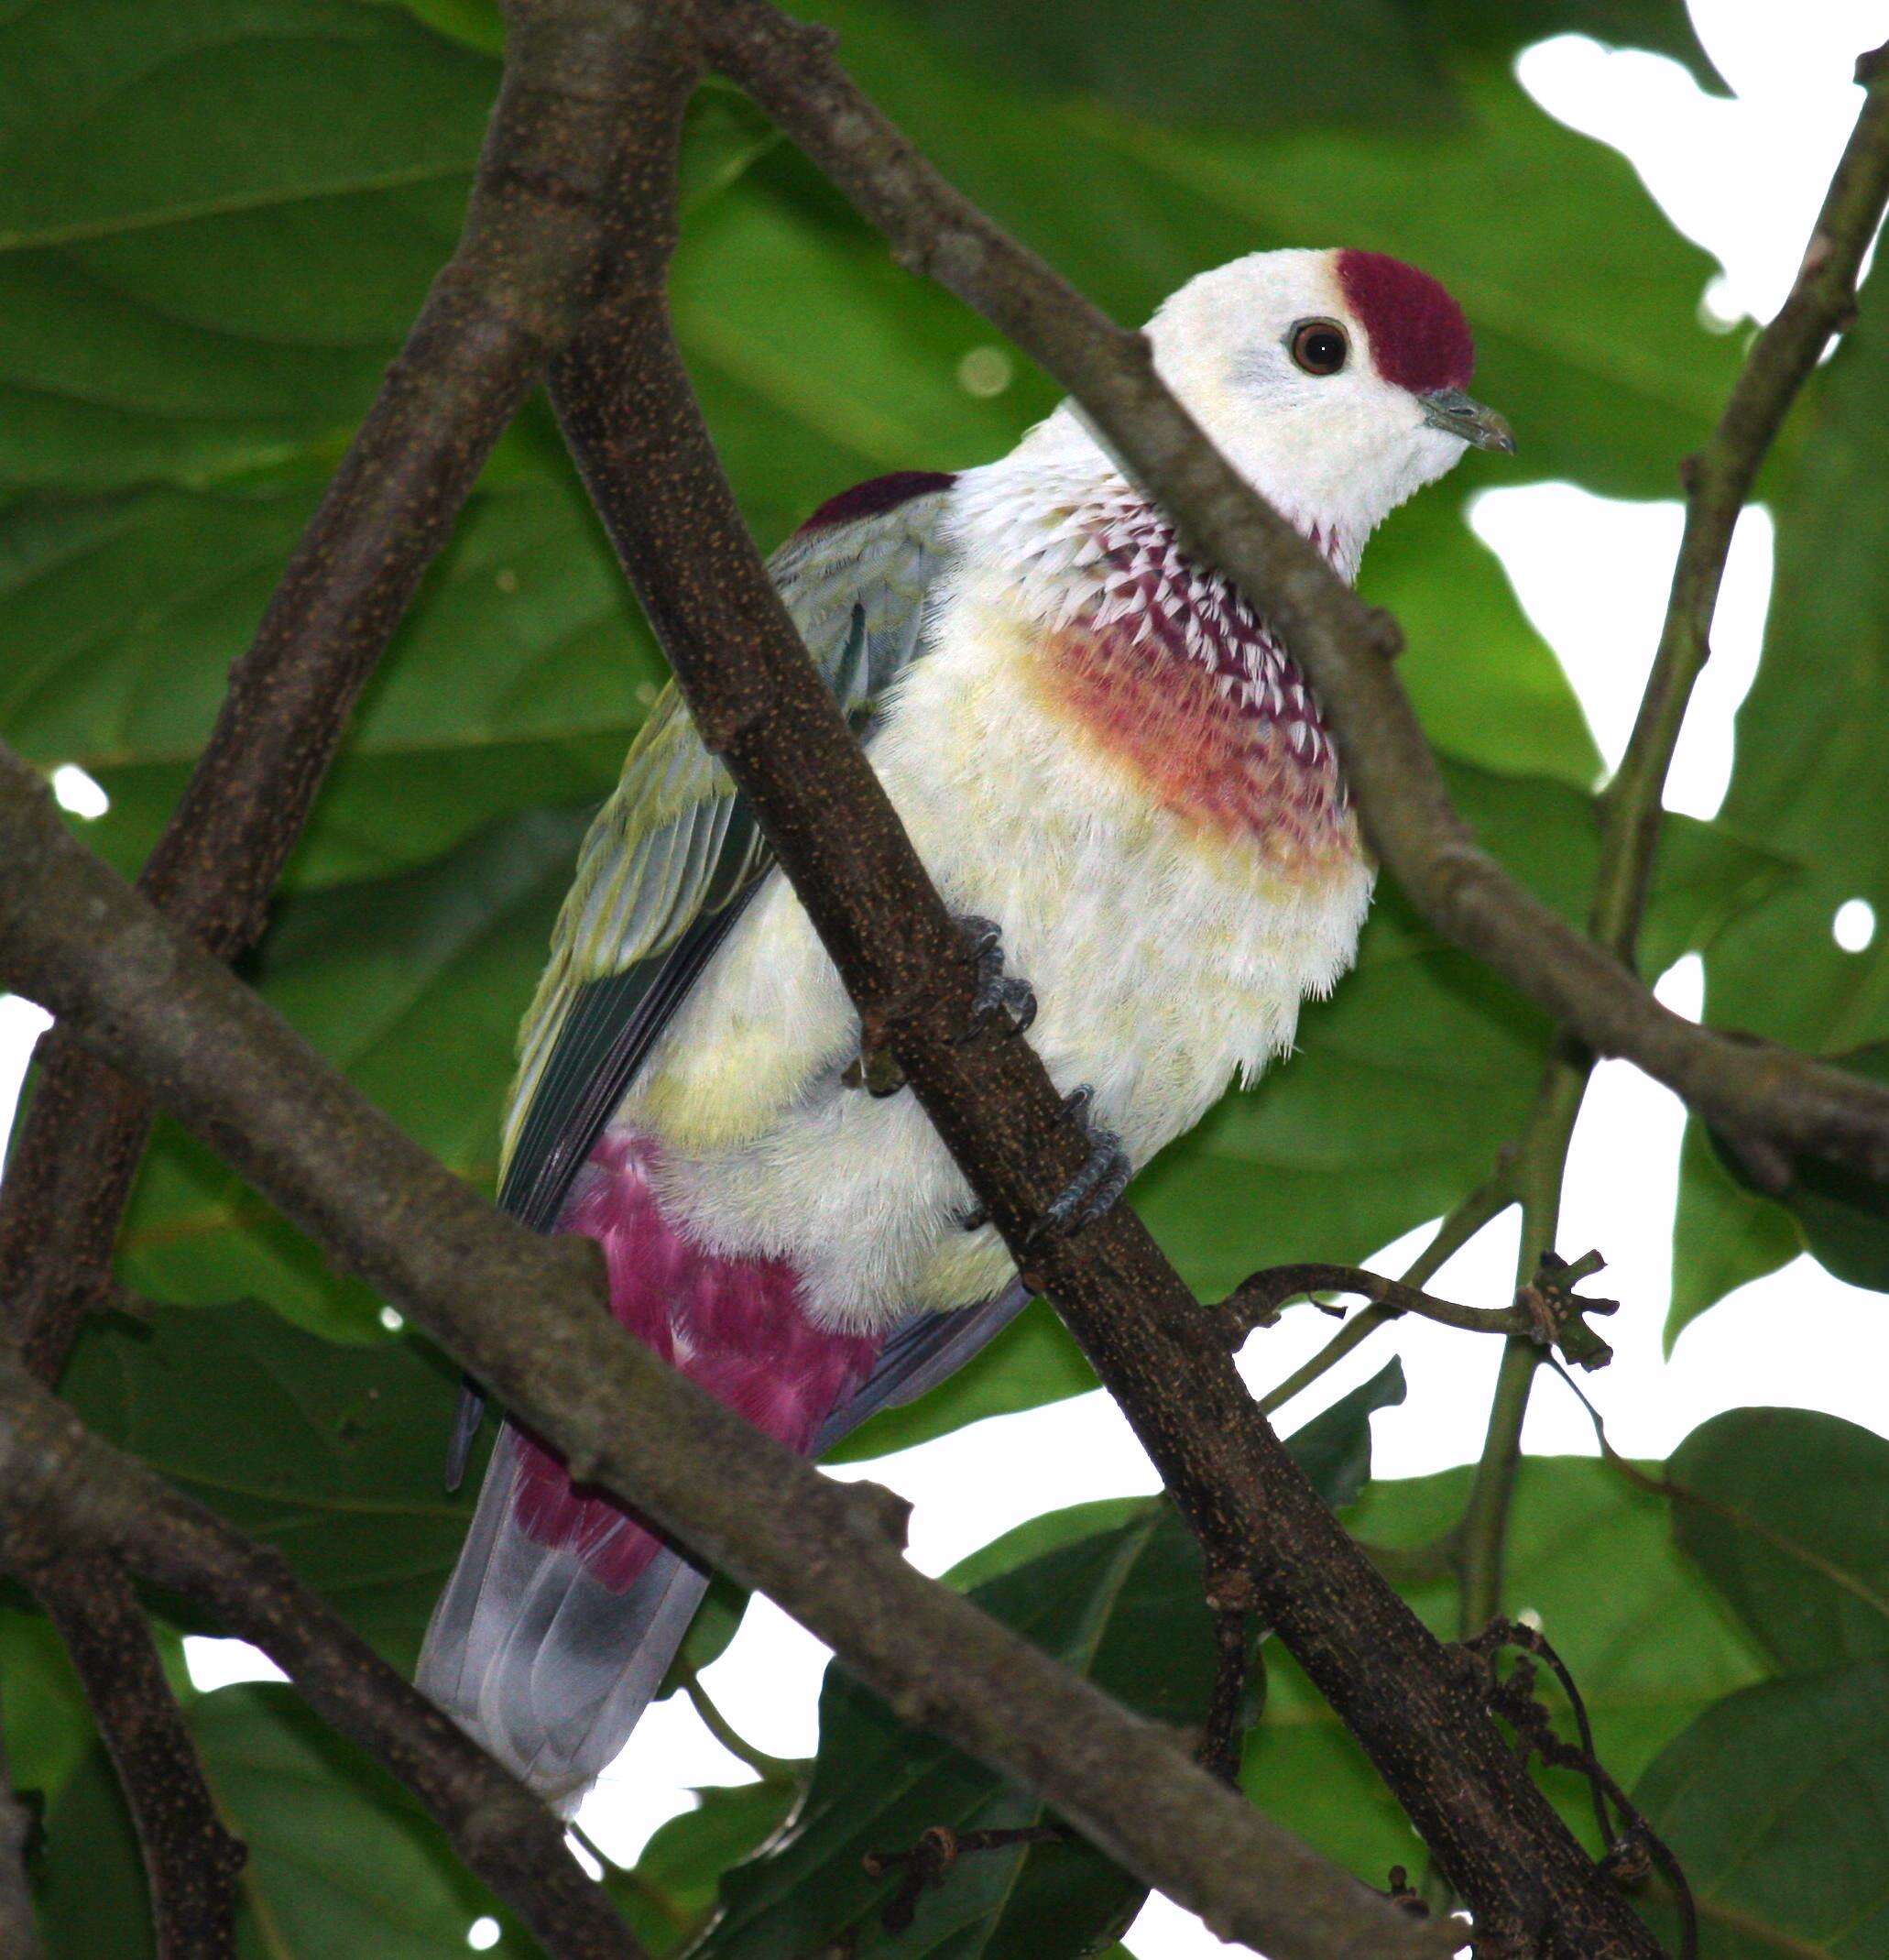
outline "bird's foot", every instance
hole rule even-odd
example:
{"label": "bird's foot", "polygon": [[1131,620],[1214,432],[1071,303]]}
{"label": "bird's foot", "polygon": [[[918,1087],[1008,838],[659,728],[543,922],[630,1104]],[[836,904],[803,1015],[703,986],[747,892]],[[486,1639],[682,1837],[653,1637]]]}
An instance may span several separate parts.
{"label": "bird's foot", "polygon": [[[965,939],[975,968],[976,986],[967,1024],[960,1039],[970,1040],[994,1024],[1005,1037],[1015,1037],[1029,1029],[1038,1011],[1034,992],[1026,980],[1006,975],[1000,929],[995,922],[979,916],[963,914],[954,920]],[[863,1042],[859,1055],[842,1071],[841,1081],[846,1088],[863,1089],[879,1099],[895,1093],[906,1085],[906,1077],[888,1048]]]}
{"label": "bird's foot", "polygon": [[977,915],[960,915],[955,922],[966,942],[975,967],[976,987],[968,1024],[961,1039],[971,1039],[994,1023],[1006,1037],[1020,1035],[1031,1026],[1038,1012],[1035,994],[1027,980],[1006,974],[1001,929],[994,921]]}
{"label": "bird's foot", "polygon": [[[1081,1169],[1042,1215],[1029,1233],[1029,1244],[1040,1244],[1051,1239],[1070,1236],[1104,1215],[1120,1199],[1133,1176],[1133,1166],[1122,1141],[1114,1132],[1093,1119],[1094,1089],[1085,1085],[1065,1098],[1065,1108],[1081,1128],[1090,1145],[1089,1155]],[[989,1222],[988,1211],[978,1204],[956,1215],[956,1223],[965,1231],[977,1231]]]}
{"label": "bird's foot", "polygon": [[1032,1243],[1071,1235],[1105,1215],[1120,1199],[1133,1176],[1133,1166],[1119,1135],[1093,1118],[1094,1089],[1085,1084],[1065,1099],[1065,1108],[1081,1128],[1091,1148],[1084,1166],[1043,1213],[1029,1234]]}

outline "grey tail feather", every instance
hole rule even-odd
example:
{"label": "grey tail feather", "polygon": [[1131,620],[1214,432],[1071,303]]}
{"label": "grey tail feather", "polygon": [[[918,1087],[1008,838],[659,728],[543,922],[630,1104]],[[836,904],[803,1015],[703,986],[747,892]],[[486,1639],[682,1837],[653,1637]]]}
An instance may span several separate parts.
{"label": "grey tail feather", "polygon": [[566,1817],[624,1746],[665,1675],[708,1585],[708,1574],[666,1545],[628,1590],[613,1593],[589,1571],[575,1550],[535,1544],[516,1522],[512,1499],[518,1469],[516,1431],[508,1423],[495,1448],[464,1549],[430,1623],[416,1675],[416,1684],[480,1745]]}
{"label": "grey tail feather", "polygon": [[[416,1676],[417,1685],[465,1732],[566,1817],[621,1749],[662,1681],[708,1586],[708,1572],[666,1545],[628,1590],[613,1593],[590,1572],[575,1550],[535,1544],[515,1520],[518,1434],[508,1422],[500,1429],[461,1558],[431,1616]],[[870,1376],[828,1419],[815,1441],[813,1454],[827,1449],[877,1410],[910,1401],[953,1372],[1016,1317],[1032,1295],[1018,1283],[979,1307],[915,1316],[890,1337]]]}

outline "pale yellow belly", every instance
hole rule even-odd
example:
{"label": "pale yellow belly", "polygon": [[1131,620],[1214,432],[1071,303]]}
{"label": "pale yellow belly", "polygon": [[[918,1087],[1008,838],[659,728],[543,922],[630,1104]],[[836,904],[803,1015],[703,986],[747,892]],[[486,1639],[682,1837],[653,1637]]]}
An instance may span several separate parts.
{"label": "pale yellow belly", "polygon": [[[920,852],[953,908],[999,922],[1010,969],[1032,981],[1040,1003],[1031,1038],[1060,1089],[1092,1088],[1098,1119],[1120,1134],[1138,1165],[1199,1119],[1238,1072],[1253,1073],[1291,1044],[1302,998],[1327,991],[1351,958],[1371,879],[1356,852],[1288,872],[1256,849],[1152,805],[1131,777],[1060,723],[1033,680],[1020,629],[961,605],[952,631],[909,674],[872,757]],[[963,1305],[1007,1280],[1010,1264],[993,1232],[966,1233],[954,1222],[969,1193],[909,1093],[877,1100],[837,1080],[857,1048],[857,1022],[798,903],[778,877],[748,914],[662,1042],[623,1120],[661,1133],[668,1146],[667,1196],[697,1230],[726,1249],[786,1254],[803,1262],[813,1307],[836,1325],[880,1325],[920,1306]]]}

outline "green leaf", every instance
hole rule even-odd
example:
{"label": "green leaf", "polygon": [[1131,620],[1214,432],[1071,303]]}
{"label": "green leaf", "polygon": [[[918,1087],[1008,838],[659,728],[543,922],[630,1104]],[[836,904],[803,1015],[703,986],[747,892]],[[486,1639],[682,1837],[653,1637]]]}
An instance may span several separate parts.
{"label": "green leaf", "polygon": [[1400,1358],[1394,1356],[1378,1373],[1301,1428],[1288,1440],[1289,1449],[1326,1502],[1336,1509],[1348,1506],[1360,1495],[1370,1477],[1372,1437],[1369,1418],[1373,1412],[1403,1405],[1408,1393]]}
{"label": "green leaf", "polygon": [[[1763,1672],[1756,1654],[1700,1576],[1671,1542],[1665,1501],[1593,1459],[1528,1457],[1521,1463],[1511,1525],[1508,1599],[1513,1610],[1535,1613],[1587,1699],[1601,1761],[1628,1787],[1654,1755],[1699,1712]],[[1410,1824],[1358,1746],[1295,1665],[1274,1646],[1268,1648],[1269,1688],[1266,1711],[1247,1748],[1244,1783],[1261,1808],[1368,1881],[1381,1886],[1392,1865],[1415,1866],[1422,1851]],[[1347,1516],[1346,1525],[1369,1544],[1409,1549],[1430,1545],[1460,1518],[1472,1471],[1467,1467],[1424,1479],[1374,1483]],[[1443,1638],[1455,1635],[1458,1599],[1454,1576],[1444,1572],[1433,1581],[1400,1588],[1427,1625]],[[1571,1774],[1554,1772],[1544,1785],[1573,1828],[1591,1839],[1593,1828],[1586,1785]],[[1556,1696],[1546,1697],[1566,1734],[1573,1733]]]}
{"label": "green leaf", "polygon": [[[255,969],[262,994],[391,1120],[458,1174],[489,1188],[496,1163],[499,1114],[513,1065],[515,1028],[541,968],[552,920],[569,881],[584,815],[543,811],[502,824],[431,866],[397,878],[296,896],[282,906]],[[322,1256],[202,1145],[165,1124],[141,1174],[120,1248],[128,1284],[156,1297],[199,1303],[253,1297],[317,1330],[357,1336],[372,1329],[378,1304],[365,1287],[337,1277]]]}
{"label": "green leaf", "polygon": [[199,478],[268,463],[343,427],[361,411],[428,279],[450,248],[497,75],[496,63],[430,34],[392,8],[314,0],[182,0],[156,16],[134,0],[68,0],[60,7],[15,7],[0,35],[0,481],[98,489],[158,476]]}
{"label": "green leaf", "polygon": [[[344,0],[179,0],[157,16],[136,0],[62,0],[59,7],[14,7],[0,32],[0,484],[100,491],[159,479],[199,484],[333,445],[360,413],[456,237],[499,68],[475,35],[431,33],[399,7]],[[756,111],[726,89],[713,89],[692,107],[682,163],[685,198],[712,194],[774,141]]]}
{"label": "green leaf", "polygon": [[1109,0],[1017,8],[1002,0],[903,0],[911,10],[960,46],[1023,86],[1058,95],[1087,94],[1162,121],[1201,121],[1245,130],[1312,123],[1367,126],[1382,118],[1417,126],[1447,124],[1455,104],[1417,23],[1392,0],[1336,0],[1309,9],[1290,0],[1229,0],[1172,8],[1154,32],[1144,0]]}
{"label": "green leaf", "polygon": [[[879,1701],[836,1669],[829,1669],[821,1703],[821,1749],[803,1803],[781,1838],[724,1881],[724,1911],[699,1951],[720,1959],[808,1953],[856,1926],[857,1955],[1074,1953],[1117,1935],[1139,1907],[1145,1889],[1084,1844],[1062,1842],[980,1852],[962,1860],[950,1883],[925,1895],[909,1933],[888,1934],[878,1915],[898,1879],[868,1878],[859,1861],[868,1851],[906,1848],[934,1823],[966,1831],[1038,1823],[1043,1807],[942,1742],[905,1729]],[[971,1587],[977,1604],[1152,1720],[1196,1725],[1204,1714],[1213,1674],[1213,1637],[1197,1545],[1169,1505],[1135,1499],[1118,1521],[1030,1556]]]}
{"label": "green leaf", "polygon": [[96,1739],[83,1690],[49,1621],[38,1613],[0,1603],[0,1687],[4,1687],[6,1765],[16,1790],[38,1793],[49,1801],[63,1789]]}
{"label": "green leaf", "polygon": [[[728,1879],[726,1912],[703,1951],[718,1956],[807,1953],[857,1922],[861,1954],[1011,1955],[1083,1951],[1124,1928],[1146,1893],[1085,1845],[1057,1844],[975,1854],[924,1903],[909,1934],[888,1936],[877,1914],[897,1880],[868,1881],[858,1862],[866,1851],[907,1847],[934,1823],[971,1830],[1039,1822],[1043,1808],[944,1744],[908,1733],[877,1700],[833,1668],[822,1696],[821,1746],[808,1795],[786,1834]],[[1030,1520],[970,1555],[947,1580],[1136,1710],[1169,1724],[1197,1725],[1212,1680],[1212,1634],[1197,1545],[1165,1498],[1124,1498],[1078,1506]],[[1287,1440],[1327,1503],[1348,1503],[1370,1478],[1371,1413],[1403,1400],[1404,1378],[1396,1360]],[[1264,1681],[1255,1668],[1253,1715]]]}
{"label": "green leaf", "polygon": [[[493,820],[543,804],[606,794],[665,671],[646,631],[633,616],[574,477],[561,462],[552,472],[507,469],[480,488],[356,713],[345,751],[328,781],[289,874],[303,885],[376,875],[431,859]],[[0,681],[0,733],[43,766],[76,761],[106,788],[113,808],[83,832],[121,871],[136,870],[167,818],[220,704],[229,662],[246,646],[315,497],[310,485],[191,491],[158,488],[97,499],[27,499],[0,513],[0,630],[9,652]]]}
{"label": "green leaf", "polygon": [[430,1612],[463,1543],[479,1479],[473,1474],[454,1497],[442,1488],[444,1451],[458,1397],[458,1379],[445,1361],[412,1337],[345,1346],[310,1336],[255,1305],[158,1308],[141,1324],[119,1319],[87,1325],[61,1386],[77,1412],[96,1433],[140,1458],[171,1483],[285,1554],[300,1576],[347,1617],[396,1667],[410,1671]]}
{"label": "green leaf", "polygon": [[[238,1951],[245,1960],[333,1960],[339,1955],[372,1955],[375,1960],[435,1960],[464,1950],[466,1928],[494,1903],[464,1871],[431,1821],[393,1780],[324,1728],[288,1688],[243,1685],[204,1696],[191,1709],[191,1730],[220,1814],[249,1850],[239,1888]],[[140,1868],[116,1784],[102,1750],[95,1750],[49,1815],[39,1911],[53,1960],[137,1960],[152,1953]],[[491,1950],[524,1960],[537,1949],[516,1933]]]}
{"label": "green leaf", "polygon": [[1542,775],[1590,789],[1601,774],[1601,761],[1581,706],[1555,656],[1523,615],[1501,563],[1469,529],[1464,505],[1440,489],[1416,498],[1391,519],[1367,551],[1359,583],[1363,597],[1394,614],[1407,640],[1397,668],[1431,742],[1451,760],[1515,775]]}
{"label": "green leaf", "polygon": [[1644,49],[1667,55],[1686,64],[1702,84],[1719,93],[1730,93],[1699,41],[1686,7],[1667,0],[1421,0],[1420,11],[1434,33],[1447,34],[1455,46],[1507,62],[1525,46],[1559,33],[1581,33],[1614,45]]}
{"label": "green leaf", "polygon": [[1673,1289],[1664,1340],[1667,1354],[1689,1322],[1736,1288],[1786,1265],[1804,1250],[1801,1235],[1789,1211],[1735,1179],[1698,1122],[1688,1120],[1682,1143],[1673,1260]]}
{"label": "green leaf", "polygon": [[1368,130],[1301,129],[1249,138],[1182,131],[1096,106],[1059,104],[992,86],[985,71],[946,55],[909,20],[866,0],[819,0],[818,16],[839,28],[848,69],[953,181],[1118,318],[1136,324],[1193,273],[1258,248],[1341,244],[1390,251],[1436,273],[1463,303],[1481,350],[1476,389],[1512,420],[1521,443],[1517,457],[1466,463],[1466,485],[1570,476],[1606,495],[1670,498],[1676,459],[1699,443],[1717,413],[1740,358],[1737,344],[1699,326],[1697,304],[1714,264],[1668,226],[1622,156],[1554,122],[1507,73],[1478,71],[1462,80],[1463,115],[1445,133],[1388,121]]}
{"label": "green leaf", "polygon": [[650,1953],[664,1955],[686,1943],[713,1911],[721,1873],[757,1852],[783,1823],[797,1794],[792,1786],[759,1782],[737,1787],[706,1789],[696,1791],[696,1807],[664,1824],[650,1840],[633,1872],[609,1872],[606,1881],[632,1931]]}
{"label": "green leaf", "polygon": [[[1832,1276],[1854,1286],[1889,1292],[1889,1184],[1862,1171],[1807,1154],[1793,1162],[1788,1185],[1764,1194],[1785,1208],[1796,1220],[1803,1242]],[[1829,1059],[1846,1070],[1879,1084],[1889,1083],[1889,1043],[1880,1043]],[[1715,1133],[1712,1143],[1725,1168],[1742,1182],[1755,1181],[1735,1149]]]}
{"label": "green leaf", "polygon": [[[1301,1018],[1296,1053],[1251,1090],[1225,1098],[1194,1133],[1164,1152],[1134,1188],[1137,1207],[1201,1297],[1220,1297],[1256,1267],[1310,1259],[1358,1260],[1447,1208],[1487,1172],[1523,1121],[1550,1035],[1546,1022],[1474,959],[1440,942],[1390,886],[1381,890],[1361,940],[1358,966],[1327,1002],[1308,1003]],[[1593,802],[1569,784],[1452,767],[1448,786],[1485,842],[1520,879],[1571,920],[1583,916],[1597,849]],[[1674,818],[1668,827],[1644,949],[1646,971],[1656,973],[1688,947],[1702,945],[1786,874],[1779,862],[1709,827]]]}
{"label": "green leaf", "polygon": [[[1832,937],[1832,922],[1842,904],[1859,898],[1889,921],[1889,837],[1880,815],[1889,793],[1889,586],[1882,577],[1881,540],[1889,531],[1889,459],[1876,435],[1889,411],[1889,269],[1880,258],[1862,292],[1856,323],[1812,383],[1812,409],[1799,454],[1775,475],[1776,575],[1760,670],[1737,720],[1735,766],[1721,820],[1733,830],[1788,854],[1804,865],[1803,876],[1747,914],[1712,947],[1707,960],[1707,1018],[1810,1052],[1838,1057],[1889,1040],[1889,933],[1880,929],[1862,952],[1845,952]],[[1678,1232],[1681,1250],[1708,1252],[1713,1277],[1676,1292],[1667,1338],[1726,1291],[1775,1265],[1790,1227],[1756,1200],[1732,1207],[1694,1149],[1682,1177]],[[1810,1192],[1810,1204],[1795,1206],[1804,1230],[1818,1216],[1818,1250],[1851,1270],[1882,1274],[1881,1255],[1859,1256],[1853,1206],[1840,1196],[1834,1214]]]}
{"label": "green leaf", "polygon": [[1819,1411],[1744,1407],[1716,1417],[1690,1433],[1669,1462],[1675,1532],[1681,1546],[1696,1560],[1782,1671],[1808,1671],[1889,1653],[1889,1442],[1856,1425]]}
{"label": "green leaf", "polygon": [[1697,1901],[1707,1960],[1878,1960],[1889,1948],[1889,1837],[1881,1825],[1889,1805],[1889,1662],[1879,1659],[1745,1689],[1710,1709],[1661,1755],[1634,1790],[1634,1801],[1679,1859]]}

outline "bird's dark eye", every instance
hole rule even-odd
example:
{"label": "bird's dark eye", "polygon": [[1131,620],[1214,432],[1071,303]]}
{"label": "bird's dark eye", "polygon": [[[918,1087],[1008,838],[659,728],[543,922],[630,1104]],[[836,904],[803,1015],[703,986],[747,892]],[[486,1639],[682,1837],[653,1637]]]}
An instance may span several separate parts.
{"label": "bird's dark eye", "polygon": [[1306,373],[1321,378],[1342,370],[1349,355],[1349,340],[1343,328],[1330,320],[1316,319],[1301,322],[1293,328],[1287,344],[1294,363]]}

